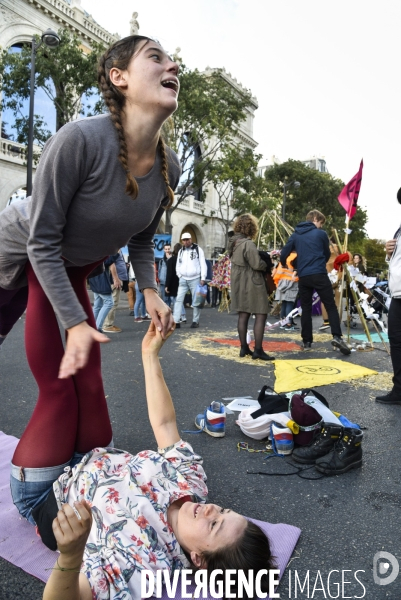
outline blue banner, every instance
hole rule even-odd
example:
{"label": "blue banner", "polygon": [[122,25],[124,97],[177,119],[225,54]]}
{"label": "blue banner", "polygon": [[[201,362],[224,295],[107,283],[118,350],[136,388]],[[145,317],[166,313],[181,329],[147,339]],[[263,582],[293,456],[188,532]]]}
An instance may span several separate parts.
{"label": "blue banner", "polygon": [[155,234],[154,239],[153,237],[154,245],[155,259],[160,259],[162,258],[164,253],[163,251],[163,247],[167,244],[171,245],[171,234]]}
{"label": "blue banner", "polygon": [[[163,249],[166,244],[171,244],[171,234],[155,234],[153,239],[154,245],[154,251],[155,259],[161,259],[163,256]],[[123,254],[126,261],[128,261],[128,246],[121,248]]]}

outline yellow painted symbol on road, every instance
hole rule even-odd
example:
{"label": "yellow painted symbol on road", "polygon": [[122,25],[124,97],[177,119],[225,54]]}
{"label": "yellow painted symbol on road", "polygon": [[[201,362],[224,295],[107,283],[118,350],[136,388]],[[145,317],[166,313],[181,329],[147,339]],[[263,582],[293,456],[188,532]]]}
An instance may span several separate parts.
{"label": "yellow painted symbol on road", "polygon": [[306,360],[275,360],[275,382],[274,389],[278,392],[285,392],[321,386],[371,375],[377,375],[376,371],[348,362],[337,359],[320,359]]}

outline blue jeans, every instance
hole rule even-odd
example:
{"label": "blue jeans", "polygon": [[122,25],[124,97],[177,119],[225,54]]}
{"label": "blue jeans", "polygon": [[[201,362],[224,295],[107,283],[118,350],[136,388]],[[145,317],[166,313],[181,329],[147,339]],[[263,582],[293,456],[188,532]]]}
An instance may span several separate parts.
{"label": "blue jeans", "polygon": [[[175,303],[174,308],[173,316],[175,323],[179,323],[182,313],[183,302],[187,292],[190,291],[193,299],[195,294],[197,286],[200,282],[200,278],[190,279],[192,280],[187,280],[181,277],[179,281],[179,286]],[[200,309],[197,307],[193,307],[193,322],[199,323],[200,313]]]}
{"label": "blue jeans", "polygon": [[283,318],[287,317],[287,316],[293,309],[295,305],[295,301],[289,301],[283,300],[281,306],[281,310],[280,317]]}
{"label": "blue jeans", "polygon": [[[11,463],[10,486],[13,502],[21,515],[29,521],[32,525],[37,525],[32,516],[32,510],[44,501],[51,490],[54,482],[64,473],[66,469],[71,469],[79,463],[86,454],[75,452],[70,461],[62,465],[52,467],[36,468],[23,468],[16,466]],[[114,443],[112,439],[108,447],[114,447]]]}
{"label": "blue jeans", "polygon": [[[175,303],[176,301],[176,297],[170,297],[171,302],[170,307],[173,312],[174,310]],[[186,310],[184,304],[182,306],[181,318],[186,318]]]}
{"label": "blue jeans", "polygon": [[136,295],[136,299],[134,309],[134,314],[135,318],[142,318],[146,317],[146,310],[145,299],[144,294],[140,291],[137,282],[135,285]]}
{"label": "blue jeans", "polygon": [[69,462],[59,466],[42,468],[22,468],[11,464],[10,487],[13,501],[20,514],[35,526],[36,524],[32,516],[32,510],[44,501],[51,490],[54,483],[66,468],[75,466],[81,460],[84,455],[76,453]]}
{"label": "blue jeans", "polygon": [[167,305],[167,306],[171,307],[172,299],[171,297],[166,295],[165,290],[165,284],[160,283],[159,285],[160,287],[160,295],[162,299]]}
{"label": "blue jeans", "polygon": [[114,305],[112,294],[102,294],[94,293],[94,303],[93,310],[97,329],[102,329],[103,324],[108,314]]}

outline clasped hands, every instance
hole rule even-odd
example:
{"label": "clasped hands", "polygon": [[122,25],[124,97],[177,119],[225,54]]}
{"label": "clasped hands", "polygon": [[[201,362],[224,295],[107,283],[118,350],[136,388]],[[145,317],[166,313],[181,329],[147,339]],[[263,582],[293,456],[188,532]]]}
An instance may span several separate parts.
{"label": "clasped hands", "polygon": [[[107,336],[93,328],[85,321],[84,321],[67,330],[68,332],[66,346],[64,355],[60,365],[59,378],[66,379],[74,375],[87,364],[93,342],[108,343],[110,340]],[[175,328],[173,317],[170,309],[162,300],[154,289],[149,288],[143,290],[145,298],[146,308],[151,317],[155,333],[156,329],[160,334],[161,340],[165,340]]]}

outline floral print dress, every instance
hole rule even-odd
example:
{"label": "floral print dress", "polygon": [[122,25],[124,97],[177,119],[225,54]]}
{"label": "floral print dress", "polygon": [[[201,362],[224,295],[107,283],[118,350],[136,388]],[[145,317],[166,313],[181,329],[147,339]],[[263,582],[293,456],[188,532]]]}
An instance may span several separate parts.
{"label": "floral print dress", "polygon": [[141,570],[145,569],[155,572],[160,569],[169,570],[171,574],[176,569],[188,568],[189,564],[167,520],[167,508],[176,500],[189,496],[196,502],[206,502],[207,493],[206,478],[201,459],[187,442],[180,440],[175,445],[156,452],[147,450],[134,455],[122,450],[107,448],[96,448],[84,456],[80,463],[59,477],[53,487],[57,501],[72,505],[74,501],[83,499],[89,502],[92,508],[93,522],[85,550],[81,571],[88,577],[94,600],[140,600]]}

